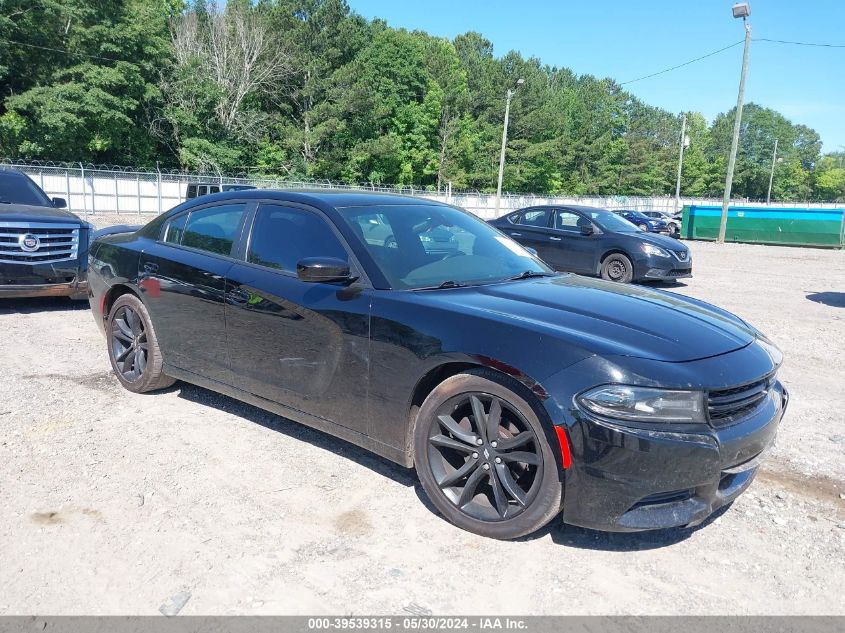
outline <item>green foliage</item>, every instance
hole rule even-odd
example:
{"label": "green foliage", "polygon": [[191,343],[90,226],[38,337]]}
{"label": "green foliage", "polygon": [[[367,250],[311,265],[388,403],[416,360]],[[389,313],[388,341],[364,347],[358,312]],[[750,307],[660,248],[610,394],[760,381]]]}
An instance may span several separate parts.
{"label": "green foliage", "polygon": [[[231,0],[225,3],[191,0],[0,0],[0,38],[24,43],[0,46],[0,155],[27,158],[178,166],[215,172],[236,171],[248,166],[264,175],[410,185],[415,187],[495,190],[506,92],[523,78],[512,99],[504,190],[559,194],[664,195],[674,193],[681,116],[645,104],[612,81],[548,66],[512,51],[497,59],[491,42],[473,31],[449,40],[368,21],[351,11],[345,0]],[[744,110],[734,183],[734,196],[765,199],[775,138],[779,143],[773,190],[774,199],[845,200],[845,170],[842,153],[821,157],[818,133],[769,109],[749,103]],[[732,111],[717,116],[710,126],[700,113],[687,112],[688,146],[681,176],[683,195],[721,196],[734,119]],[[211,52],[228,45],[226,56]]]}

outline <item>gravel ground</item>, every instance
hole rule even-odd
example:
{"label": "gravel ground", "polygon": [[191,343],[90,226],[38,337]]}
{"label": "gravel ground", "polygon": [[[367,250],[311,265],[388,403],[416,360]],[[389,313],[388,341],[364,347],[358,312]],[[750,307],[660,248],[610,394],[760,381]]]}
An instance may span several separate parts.
{"label": "gravel ground", "polygon": [[160,610],[185,614],[526,614],[845,614],[845,421],[845,252],[693,242],[695,278],[671,289],[719,304],[750,320],[779,343],[787,356],[782,376],[793,397],[774,452],[753,486],[731,508],[696,529],[615,536],[554,524],[530,538],[503,544],[450,527],[427,503],[413,473],[330,437],[208,391],[182,383],[156,395],[135,395],[121,389],[109,369],[103,341],[86,307],[59,300],[7,300],[0,302],[0,371],[4,382],[0,409],[0,614],[155,614]]}

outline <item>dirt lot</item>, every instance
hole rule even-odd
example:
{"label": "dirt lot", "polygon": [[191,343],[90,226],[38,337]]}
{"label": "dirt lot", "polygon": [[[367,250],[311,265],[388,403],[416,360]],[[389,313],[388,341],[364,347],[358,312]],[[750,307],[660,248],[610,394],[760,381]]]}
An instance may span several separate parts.
{"label": "dirt lot", "polygon": [[104,342],[86,308],[60,300],[2,301],[0,312],[0,614],[153,614],[175,595],[183,614],[356,613],[549,613],[694,613],[845,614],[845,339],[845,252],[693,243],[695,278],[672,290],[719,304],[750,320],[780,344],[787,356],[782,376],[793,398],[774,452],[756,483],[728,510],[698,529],[629,535],[609,535],[555,524],[531,538],[503,544],[451,528],[426,504],[414,474],[335,439],[200,388],[179,384],[164,393],[142,396],[123,391],[109,371]]}

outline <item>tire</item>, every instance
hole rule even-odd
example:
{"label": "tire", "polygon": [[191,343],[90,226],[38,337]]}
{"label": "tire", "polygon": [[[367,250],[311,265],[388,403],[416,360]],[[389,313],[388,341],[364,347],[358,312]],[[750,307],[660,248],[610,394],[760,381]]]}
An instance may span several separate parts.
{"label": "tire", "polygon": [[139,298],[132,294],[124,294],[117,299],[110,310],[106,329],[108,352],[113,371],[124,388],[135,393],[143,393],[167,388],[176,381],[162,372],[162,356],[151,320],[146,308]]}
{"label": "tire", "polygon": [[[556,460],[537,415],[527,400],[534,397],[519,384],[490,370],[470,370],[447,379],[435,388],[420,407],[414,430],[415,467],[427,496],[444,517],[458,527],[483,536],[498,539],[512,539],[535,532],[554,518],[561,510],[563,491]],[[498,407],[499,424],[488,420]],[[476,422],[477,417],[485,417],[485,423],[479,426]],[[494,435],[489,432],[491,422],[496,426]]]}
{"label": "tire", "polygon": [[644,224],[639,224],[638,227],[642,230],[646,232],[648,232],[648,225]]}
{"label": "tire", "polygon": [[606,280],[622,283],[630,283],[633,278],[633,265],[631,261],[627,256],[620,253],[613,253],[606,258],[602,263],[601,270],[601,277]]}
{"label": "tire", "polygon": [[383,245],[387,248],[391,248],[394,249],[398,247],[397,242],[394,236],[391,235],[386,238]]}

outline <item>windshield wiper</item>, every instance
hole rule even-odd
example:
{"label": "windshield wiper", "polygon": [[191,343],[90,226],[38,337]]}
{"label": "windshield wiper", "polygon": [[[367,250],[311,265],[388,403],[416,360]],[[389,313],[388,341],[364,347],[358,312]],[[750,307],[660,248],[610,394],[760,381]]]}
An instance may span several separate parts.
{"label": "windshield wiper", "polygon": [[437,285],[425,287],[417,288],[414,290],[432,290],[436,289],[459,288],[466,287],[466,284],[452,280],[446,280]]}
{"label": "windshield wiper", "polygon": [[511,277],[507,278],[508,281],[525,279],[537,277],[543,277],[556,276],[556,273],[547,272],[539,271],[526,270],[519,274]]}

